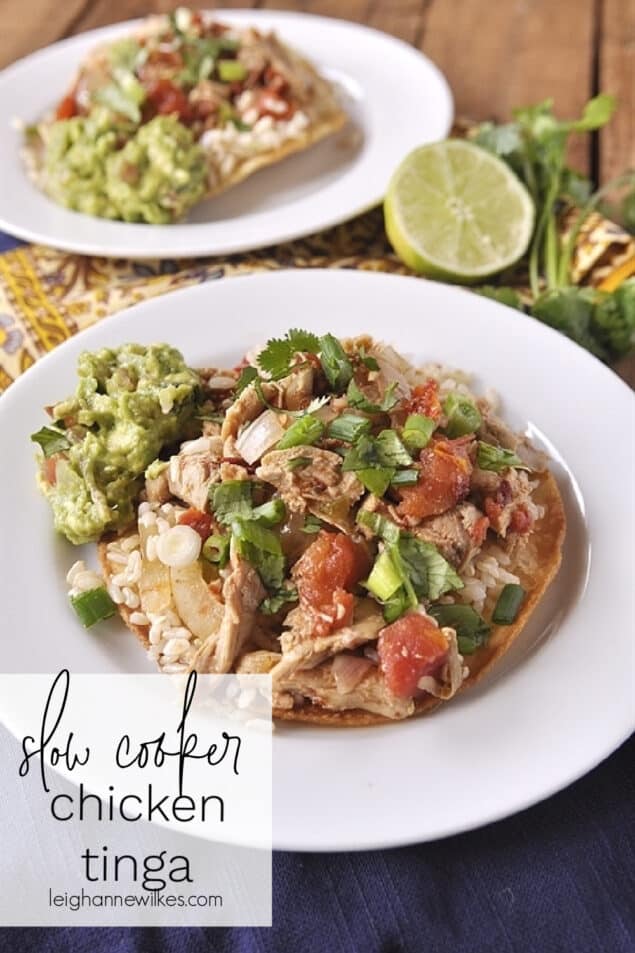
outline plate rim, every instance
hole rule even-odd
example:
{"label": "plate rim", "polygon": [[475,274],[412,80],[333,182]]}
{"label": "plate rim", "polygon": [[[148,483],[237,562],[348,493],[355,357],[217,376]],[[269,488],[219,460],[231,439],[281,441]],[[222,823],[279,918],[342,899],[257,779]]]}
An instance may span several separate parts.
{"label": "plate rim", "polygon": [[[481,807],[477,822],[470,818],[458,823],[453,815],[444,825],[437,825],[435,832],[422,835],[419,830],[399,837],[391,833],[365,837],[363,843],[340,836],[315,842],[308,838],[303,841],[291,835],[289,839],[274,826],[274,848],[279,850],[325,852],[382,849],[440,839],[489,824],[524,810],[562,790],[599,765],[630,736],[635,727],[635,718],[625,711],[620,731],[602,732],[602,743],[593,742],[592,754],[578,755],[569,771],[555,773],[550,782],[541,784],[541,792],[537,797],[533,792],[521,797],[516,789],[512,797],[507,796],[507,805],[485,812]],[[284,282],[290,279],[301,284],[314,272],[309,280],[365,284],[378,283],[419,285],[425,295],[424,287],[439,289],[439,293],[453,297],[474,296],[469,290],[427,281],[421,278],[384,273],[330,269],[282,269],[270,272],[258,272],[234,277],[228,284],[239,285]],[[529,317],[513,312],[517,321],[527,322],[547,342],[558,343],[561,348],[572,351],[594,375],[600,373],[607,384],[619,386],[619,392],[630,399],[631,409],[635,408],[635,396],[625,382],[595,357],[554,330]],[[175,291],[177,297],[173,302],[170,294],[142,302],[111,317],[108,327],[116,331],[121,326],[126,326],[140,310],[151,313],[161,298],[165,298],[164,307],[168,302],[177,303],[181,298],[214,295],[213,288],[227,287],[227,282],[209,281]],[[45,356],[17,379],[0,398],[0,422],[14,400],[21,401],[24,388],[30,386],[36,368],[58,359],[64,344]],[[68,339],[66,345],[90,344],[90,338],[103,334],[104,322],[100,322]],[[496,302],[488,301],[482,307],[500,315],[503,307],[507,313],[512,310]],[[282,736],[308,731],[297,726],[283,727]],[[372,728],[355,729],[355,737],[370,736],[378,729]],[[417,720],[399,723],[411,731]],[[384,731],[399,731],[399,725],[382,726]],[[524,668],[524,661],[510,673],[510,677]],[[0,699],[0,720],[5,722]]]}
{"label": "plate rim", "polygon": [[[343,214],[338,212],[318,218],[308,227],[301,225],[280,230],[270,236],[252,240],[233,241],[221,247],[216,243],[211,251],[204,249],[204,238],[183,247],[171,242],[166,231],[166,240],[150,253],[142,246],[147,227],[170,229],[191,225],[201,235],[208,224],[216,225],[223,222],[178,223],[162,226],[149,226],[142,223],[108,222],[113,225],[137,229],[135,240],[123,245],[104,250],[105,246],[93,240],[76,242],[66,237],[56,238],[33,227],[16,224],[7,219],[0,208],[0,229],[24,241],[49,245],[63,251],[101,257],[126,257],[138,260],[161,258],[180,259],[195,257],[220,256],[243,253],[304,238],[329,229],[359,216],[382,203],[390,172],[381,192],[372,194],[363,202]],[[446,76],[428,55],[400,38],[371,26],[352,21],[298,11],[270,9],[218,8],[206,12],[229,21],[287,21],[316,25],[372,37],[377,41],[398,49],[413,62],[423,65],[436,85],[435,95],[441,103],[445,121],[439,139],[445,138],[450,132],[455,115],[453,94]],[[21,70],[39,65],[52,52],[90,43],[134,29],[147,18],[137,17],[89,30],[57,41],[23,56],[0,71],[0,93],[4,84],[10,84]],[[261,216],[274,217],[277,212],[275,208],[253,213],[254,217]],[[99,222],[104,220],[68,210],[63,211]],[[238,221],[251,215],[237,217],[231,221]],[[43,201],[52,201],[42,194]]]}

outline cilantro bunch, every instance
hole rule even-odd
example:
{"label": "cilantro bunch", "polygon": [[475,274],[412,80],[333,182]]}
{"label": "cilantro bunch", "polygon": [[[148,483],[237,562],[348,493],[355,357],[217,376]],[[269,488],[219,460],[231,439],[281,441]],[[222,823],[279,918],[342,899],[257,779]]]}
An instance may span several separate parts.
{"label": "cilantro bunch", "polygon": [[[472,141],[504,160],[524,183],[532,196],[536,209],[536,223],[527,261],[530,286],[533,298],[531,313],[540,320],[561,331],[604,361],[613,361],[627,353],[635,343],[635,282],[629,280],[613,293],[577,287],[572,282],[572,259],[577,239],[584,222],[606,193],[635,180],[635,174],[630,172],[593,193],[591,181],[566,164],[566,150],[570,135],[598,130],[609,121],[616,107],[615,97],[602,93],[588,101],[579,119],[562,121],[555,117],[551,100],[514,111],[512,122],[503,124],[483,123],[476,130]],[[512,287],[486,287],[481,292],[511,306],[522,307],[519,297]],[[578,210],[568,236],[562,240],[558,230],[558,220],[564,209]]]}

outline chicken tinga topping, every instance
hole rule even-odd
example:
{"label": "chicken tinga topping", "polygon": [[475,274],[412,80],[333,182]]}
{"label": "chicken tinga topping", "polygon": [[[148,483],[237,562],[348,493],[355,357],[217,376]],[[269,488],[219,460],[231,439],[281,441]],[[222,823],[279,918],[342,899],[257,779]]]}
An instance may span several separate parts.
{"label": "chicken tinga topping", "polygon": [[52,115],[27,128],[25,160],[34,180],[58,203],[78,211],[111,219],[159,224],[176,221],[204,197],[219,192],[257,168],[300,148],[343,126],[345,119],[330,84],[316,73],[312,66],[272,34],[218,22],[202,12],[179,8],[172,13],[147,18],[134,34],[101,45],[83,61],[73,82]]}
{"label": "chicken tinga topping", "polygon": [[76,543],[100,538],[105,580],[78,562],[70,570],[71,600],[83,624],[90,625],[119,608],[128,624],[145,639],[150,655],[165,672],[264,672],[272,674],[275,708],[291,710],[311,704],[332,711],[360,709],[393,719],[410,716],[420,698],[449,699],[469,676],[470,657],[488,643],[493,626],[514,624],[526,594],[510,567],[544,513],[532,496],[545,458],[495,416],[493,398],[477,398],[468,390],[465,374],[435,365],[416,368],[390,347],[365,337],[349,340],[292,329],[232,370],[191,371],[172,347],[130,345],[81,357],[77,396],[50,409],[54,423],[33,436],[43,450],[39,483],[53,506],[56,528]]}

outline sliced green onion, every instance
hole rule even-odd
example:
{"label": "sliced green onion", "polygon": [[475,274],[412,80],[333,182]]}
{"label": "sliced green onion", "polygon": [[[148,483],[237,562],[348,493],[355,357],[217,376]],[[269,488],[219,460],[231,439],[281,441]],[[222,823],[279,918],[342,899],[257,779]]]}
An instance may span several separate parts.
{"label": "sliced green onion", "polygon": [[394,468],[380,467],[371,467],[369,468],[357,470],[356,474],[361,483],[372,493],[378,497],[382,497],[388,488],[394,476],[395,472]]}
{"label": "sliced green onion", "polygon": [[436,426],[436,422],[432,419],[423,415],[414,413],[408,416],[405,422],[402,433],[402,439],[404,443],[409,450],[420,450],[426,447]]}
{"label": "sliced green onion", "polygon": [[210,487],[210,495],[212,502],[212,508],[218,522],[228,526],[237,517],[249,518],[252,511],[252,483],[247,480],[230,480]]}
{"label": "sliced green onion", "polygon": [[492,617],[492,622],[497,625],[508,625],[513,623],[516,619],[526,594],[524,589],[519,584],[508,584],[503,587],[493,612]]}
{"label": "sliced green onion", "polygon": [[216,534],[207,538],[203,544],[202,549],[202,555],[204,559],[213,564],[217,564],[220,568],[224,568],[227,564],[229,560],[230,548],[230,537]]}
{"label": "sliced green onion", "polygon": [[491,628],[471,606],[454,604],[448,605],[432,605],[428,610],[429,615],[435,619],[441,627],[446,626],[456,630],[459,651],[464,655],[472,654],[487,641]]}
{"label": "sliced green onion", "polygon": [[297,419],[288,429],[276,446],[277,450],[289,449],[298,446],[309,446],[315,443],[324,433],[325,425],[320,419],[310,414],[308,414]]}
{"label": "sliced green onion", "polygon": [[527,470],[529,469],[515,453],[507,449],[495,446],[479,440],[477,452],[477,462],[480,469],[498,472],[510,467],[514,467]]}
{"label": "sliced green onion", "polygon": [[386,518],[377,513],[364,510],[359,510],[356,519],[357,523],[369,529],[373,534],[378,536],[388,543],[393,543],[397,542],[400,536],[400,530],[398,526]]}
{"label": "sliced green onion", "polygon": [[99,587],[70,597],[70,601],[82,625],[87,629],[95,624],[111,617],[116,613],[116,606],[105,587]]}
{"label": "sliced green onion", "polygon": [[243,80],[247,77],[248,73],[247,69],[244,64],[236,60],[219,60],[217,67],[218,74],[221,81],[229,83],[234,82],[239,82]]}
{"label": "sliced green onion", "polygon": [[41,447],[45,457],[48,458],[57,453],[70,449],[71,444],[67,437],[63,431],[53,427],[42,427],[39,431],[31,435],[30,439]]}
{"label": "sliced green onion", "polygon": [[396,433],[391,430],[383,430],[378,436],[375,441],[378,455],[380,461],[383,466],[407,466],[413,462],[411,457]]}
{"label": "sliced green onion", "polygon": [[446,430],[448,437],[452,439],[475,432],[480,426],[482,422],[481,415],[474,403],[468,397],[455,393],[450,393],[443,403],[443,409],[448,419]]}
{"label": "sliced green onion", "polygon": [[320,338],[320,360],[325,374],[332,389],[337,393],[344,391],[351,380],[353,375],[353,369],[351,363],[338,339],[329,333]]}
{"label": "sliced green onion", "polygon": [[403,584],[403,579],[393,560],[391,550],[387,548],[380,553],[366,582],[365,586],[376,598],[383,602],[389,599]]}
{"label": "sliced green onion", "polygon": [[391,486],[399,488],[399,487],[416,485],[419,477],[419,471],[416,469],[406,469],[397,471],[391,482]]}
{"label": "sliced green onion", "polygon": [[250,518],[255,520],[264,526],[272,526],[282,522],[286,515],[286,507],[284,501],[279,498],[275,498],[266,503],[259,506],[253,510]]}
{"label": "sliced green onion", "polygon": [[353,414],[345,413],[333,420],[329,426],[328,431],[328,436],[334,439],[349,443],[354,443],[358,438],[364,434],[369,434],[372,426],[371,422],[368,418]]}
{"label": "sliced green onion", "polygon": [[390,624],[399,618],[409,609],[413,607],[405,587],[401,586],[383,605],[383,615],[386,622]]}

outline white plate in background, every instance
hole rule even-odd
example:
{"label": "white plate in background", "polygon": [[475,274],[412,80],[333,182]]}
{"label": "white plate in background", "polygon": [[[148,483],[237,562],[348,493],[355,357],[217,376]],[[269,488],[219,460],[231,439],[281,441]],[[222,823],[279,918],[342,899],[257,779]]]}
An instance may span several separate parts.
{"label": "white plate in background", "polygon": [[0,156],[0,229],[27,240],[75,252],[116,257],[181,257],[227,254],[294,239],[340,223],[381,202],[391,173],[404,156],[417,145],[446,137],[454,115],[451,94],[444,76],[425,56],[403,42],[379,31],[344,21],[296,13],[256,10],[217,10],[213,15],[224,22],[276,31],[281,39],[305,54],[338,88],[351,121],[343,130],[311,148],[261,171],[227,192],[196,206],[185,222],[172,225],[132,224],[105,220],[74,212],[53,203],[30,182],[20,157],[21,135],[14,125],[15,116],[31,124],[56,105],[69,88],[81,60],[99,43],[129,33],[138,21],[122,23],[64,40],[27,57],[0,73],[0,124],[3,146]]}

